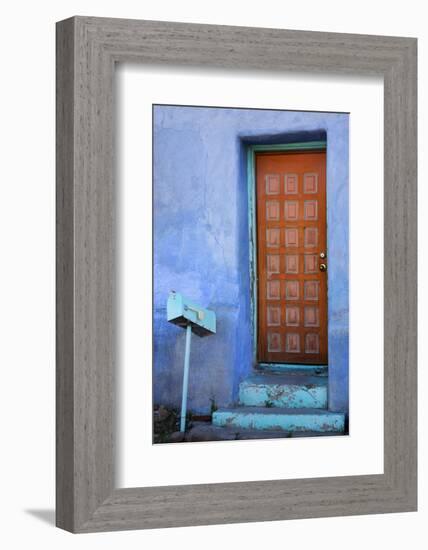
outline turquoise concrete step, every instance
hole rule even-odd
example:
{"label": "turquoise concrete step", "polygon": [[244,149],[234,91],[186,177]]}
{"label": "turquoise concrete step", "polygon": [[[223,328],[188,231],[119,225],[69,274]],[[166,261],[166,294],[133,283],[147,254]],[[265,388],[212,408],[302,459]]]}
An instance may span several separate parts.
{"label": "turquoise concrete step", "polygon": [[262,430],[282,430],[286,432],[295,432],[344,433],[345,414],[319,409],[301,409],[270,407],[237,407],[219,409],[213,413],[212,421],[215,426]]}
{"label": "turquoise concrete step", "polygon": [[265,407],[266,406],[274,407],[297,408],[327,408],[327,377],[321,377],[302,375],[280,374],[256,374],[244,380],[239,387],[239,401],[240,405]]}

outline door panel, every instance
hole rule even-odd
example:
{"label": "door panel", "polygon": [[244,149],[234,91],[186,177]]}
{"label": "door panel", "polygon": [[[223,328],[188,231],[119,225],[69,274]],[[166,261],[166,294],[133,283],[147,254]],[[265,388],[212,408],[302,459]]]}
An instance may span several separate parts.
{"label": "door panel", "polygon": [[256,153],[257,234],[258,304],[258,362],[276,363],[327,364],[327,272],[319,270],[323,263],[327,266],[327,258],[320,257],[321,252],[326,254],[326,153],[322,152]]}

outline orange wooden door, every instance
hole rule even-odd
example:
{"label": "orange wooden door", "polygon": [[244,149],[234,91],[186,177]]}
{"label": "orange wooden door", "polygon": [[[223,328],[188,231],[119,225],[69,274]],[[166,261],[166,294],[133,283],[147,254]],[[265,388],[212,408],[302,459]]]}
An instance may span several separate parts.
{"label": "orange wooden door", "polygon": [[327,266],[326,231],[326,152],[307,152],[275,153],[256,153],[257,236],[258,290],[258,362],[274,363],[327,364],[327,271],[322,269]]}

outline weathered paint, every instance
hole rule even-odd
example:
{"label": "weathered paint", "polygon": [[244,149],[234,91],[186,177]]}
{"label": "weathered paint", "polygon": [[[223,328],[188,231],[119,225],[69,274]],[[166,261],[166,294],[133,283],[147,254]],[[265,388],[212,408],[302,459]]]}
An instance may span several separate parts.
{"label": "weathered paint", "polygon": [[310,365],[292,364],[270,363],[258,363],[258,371],[263,372],[269,373],[290,374],[302,374],[322,376],[328,376],[328,367],[320,365]]}
{"label": "weathered paint", "polygon": [[[348,400],[347,376],[348,300],[347,290],[348,184],[348,114],[238,109],[217,109],[190,107],[154,106],[154,402],[175,406],[180,405],[185,332],[167,322],[165,305],[169,290],[175,289],[217,313],[217,334],[211,338],[194,340],[189,381],[189,409],[208,413],[214,400],[216,406],[228,406],[237,400],[239,383],[251,373],[253,367],[249,259],[247,171],[247,150],[250,145],[291,143],[327,140],[327,179],[329,239],[329,318],[332,322],[329,337],[329,406],[346,412]],[[336,229],[329,230],[332,223],[338,224]]]}
{"label": "weathered paint", "polygon": [[213,415],[213,424],[216,426],[261,430],[281,430],[289,432],[299,431],[300,432],[326,432],[343,433],[345,424],[345,414],[315,409],[297,409],[275,408],[249,407],[236,408],[226,408],[217,410]]}
{"label": "weathered paint", "polygon": [[299,408],[327,408],[327,379],[322,377],[289,375],[265,375],[261,374],[252,376],[240,383],[239,390],[239,401],[240,405],[251,406],[266,406],[267,403],[272,407]]}

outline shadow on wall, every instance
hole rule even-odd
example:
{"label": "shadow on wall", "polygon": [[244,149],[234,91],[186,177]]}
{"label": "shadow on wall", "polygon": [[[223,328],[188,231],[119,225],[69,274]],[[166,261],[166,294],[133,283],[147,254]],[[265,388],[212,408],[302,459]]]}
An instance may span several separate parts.
{"label": "shadow on wall", "polygon": [[55,526],[55,510],[53,509],[28,509],[24,512],[38,519],[43,522],[48,524],[52,526]]}

